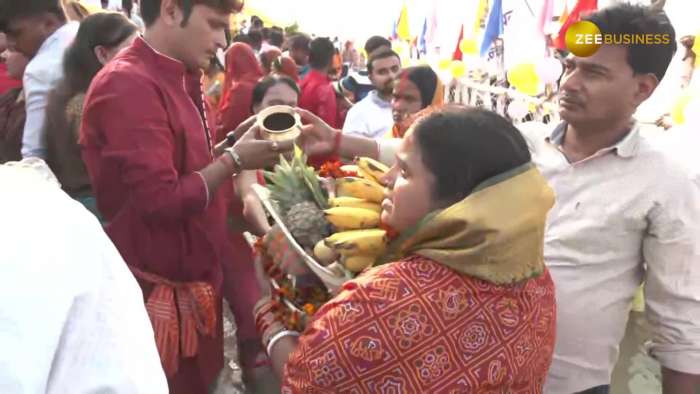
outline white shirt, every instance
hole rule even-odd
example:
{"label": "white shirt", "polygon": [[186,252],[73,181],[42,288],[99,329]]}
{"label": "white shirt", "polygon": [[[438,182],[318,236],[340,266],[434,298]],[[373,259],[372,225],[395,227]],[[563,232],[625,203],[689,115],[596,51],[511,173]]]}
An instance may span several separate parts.
{"label": "white shirt", "polygon": [[529,143],[534,161],[555,191],[556,203],[549,215],[545,239],[545,260],[554,279],[558,306],[556,347],[545,389],[547,393],[571,393],[610,383],[611,373],[618,356],[618,346],[623,336],[634,293],[644,278],[647,316],[653,335],[651,353],[664,367],[687,373],[700,374],[700,186],[686,168],[640,133],[637,126],[620,142],[578,163],[570,164],[559,149],[565,128],[562,124],[551,134],[551,126],[526,123],[521,128]]}
{"label": "white shirt", "polygon": [[44,127],[49,92],[53,89],[63,76],[63,56],[66,49],[72,42],[75,37],[79,26],[79,22],[69,22],[57,30],[45,40],[37,53],[27,65],[23,78],[23,84],[26,100],[26,116],[21,153],[24,158],[35,157],[46,158],[46,141]]}
{"label": "white shirt", "polygon": [[63,192],[43,160],[27,159],[22,164],[0,165],[0,238],[2,246],[0,256],[0,394],[76,393],[165,394],[168,388],[155,343],[153,330],[145,309],[141,290],[121,257],[93,215]]}
{"label": "white shirt", "polygon": [[343,127],[343,133],[350,135],[359,135],[375,139],[384,137],[392,128],[394,123],[391,108],[391,103],[380,98],[376,90],[369,92],[366,97],[351,107],[347,114],[345,123]]}

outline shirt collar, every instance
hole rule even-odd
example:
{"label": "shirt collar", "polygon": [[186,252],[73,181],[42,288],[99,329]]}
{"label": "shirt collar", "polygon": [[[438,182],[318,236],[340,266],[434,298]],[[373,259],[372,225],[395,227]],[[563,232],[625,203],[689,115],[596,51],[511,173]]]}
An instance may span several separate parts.
{"label": "shirt collar", "polygon": [[79,23],[77,22],[69,22],[66,23],[51,34],[42,44],[39,49],[37,53],[40,53],[52,47],[56,42],[64,40],[72,41],[75,37]]}
{"label": "shirt collar", "polygon": [[[635,121],[632,125],[630,130],[625,137],[612,146],[603,149],[600,151],[614,151],[619,156],[623,158],[633,158],[638,152],[639,143],[640,137],[639,124]],[[561,146],[568,125],[566,122],[562,122],[554,128],[551,134],[545,137],[546,142],[550,143],[557,146]]]}
{"label": "shirt collar", "polygon": [[181,77],[188,72],[183,62],[170,57],[158,51],[145,41],[142,36],[141,36],[136,39],[132,45],[139,53],[148,56],[157,63],[160,72],[166,72],[177,77]]}

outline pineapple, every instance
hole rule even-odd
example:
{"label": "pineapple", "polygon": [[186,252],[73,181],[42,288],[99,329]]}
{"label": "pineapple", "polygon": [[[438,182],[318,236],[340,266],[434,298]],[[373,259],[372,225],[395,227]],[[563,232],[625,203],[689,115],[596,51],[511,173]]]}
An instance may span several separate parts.
{"label": "pineapple", "polygon": [[295,148],[295,154],[291,163],[281,156],[279,164],[275,166],[275,171],[265,173],[271,198],[275,203],[286,225],[296,240],[305,248],[312,249],[318,241],[330,235],[330,225],[325,218],[323,211],[327,206],[327,199],[314,170],[306,165],[306,158],[299,148]]}

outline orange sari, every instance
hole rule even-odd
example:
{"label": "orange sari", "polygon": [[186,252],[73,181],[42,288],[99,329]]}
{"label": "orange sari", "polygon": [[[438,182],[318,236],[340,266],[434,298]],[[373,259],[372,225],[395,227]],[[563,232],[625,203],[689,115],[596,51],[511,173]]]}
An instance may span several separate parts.
{"label": "orange sari", "polygon": [[501,286],[464,275],[426,258],[414,256],[400,262],[383,265],[366,272],[353,281],[346,283],[342,292],[318,311],[286,365],[282,393],[320,393],[337,392],[360,393],[476,393],[497,392],[540,393],[552,358],[555,335],[555,309],[554,286],[548,271],[534,278],[512,285]]}

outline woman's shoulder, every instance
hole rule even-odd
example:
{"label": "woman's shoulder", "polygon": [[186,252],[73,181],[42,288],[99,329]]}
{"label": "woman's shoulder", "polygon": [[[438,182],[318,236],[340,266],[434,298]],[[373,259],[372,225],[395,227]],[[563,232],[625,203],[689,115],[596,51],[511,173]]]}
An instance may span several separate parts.
{"label": "woman's shoulder", "polygon": [[488,282],[456,271],[431,259],[422,256],[414,255],[398,261],[372,268],[364,272],[348,285],[352,287],[361,287],[370,289],[385,286],[388,282],[394,286],[405,286],[425,294],[436,289],[443,289],[448,287],[461,288],[468,294],[486,294],[495,296],[514,297],[553,296],[554,290],[554,285],[549,272],[546,268],[541,274],[520,282],[509,285],[504,285]]}

